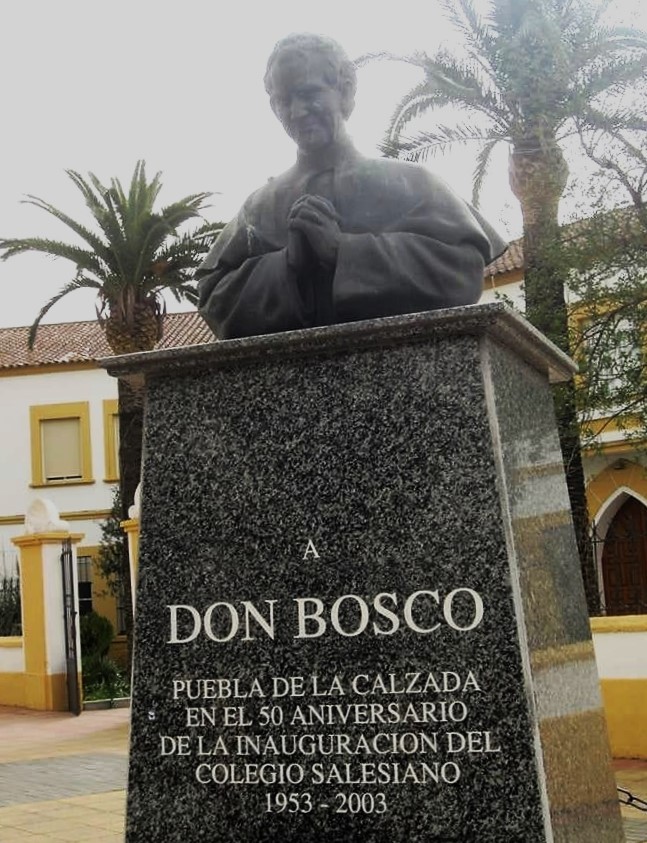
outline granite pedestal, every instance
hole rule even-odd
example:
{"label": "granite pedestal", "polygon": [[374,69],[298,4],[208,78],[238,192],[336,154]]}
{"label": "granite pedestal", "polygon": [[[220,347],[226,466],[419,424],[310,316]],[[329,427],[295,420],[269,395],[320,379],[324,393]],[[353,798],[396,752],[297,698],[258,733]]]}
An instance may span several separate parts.
{"label": "granite pedestal", "polygon": [[127,830],[129,843],[216,841],[407,841],[620,843],[623,838],[548,381],[569,377],[570,362],[519,317],[498,304],[463,308],[112,359],[105,364],[113,375],[146,378],[147,398]]}

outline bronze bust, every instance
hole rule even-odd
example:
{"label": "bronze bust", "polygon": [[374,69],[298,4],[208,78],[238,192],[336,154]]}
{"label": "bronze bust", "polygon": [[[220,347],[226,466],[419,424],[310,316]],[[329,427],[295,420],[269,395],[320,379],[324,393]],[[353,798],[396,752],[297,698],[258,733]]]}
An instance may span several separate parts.
{"label": "bronze bust", "polygon": [[472,207],[456,196],[441,180],[419,165],[388,159],[367,159],[354,150],[344,123],[353,110],[356,85],[355,67],[337,43],[320,35],[294,34],[279,41],[269,59],[265,79],[272,109],[299,149],[295,165],[252,194],[220,236],[198,272],[201,313],[220,339],[291,330],[475,303],[481,295],[484,267],[505,250],[505,243]]}

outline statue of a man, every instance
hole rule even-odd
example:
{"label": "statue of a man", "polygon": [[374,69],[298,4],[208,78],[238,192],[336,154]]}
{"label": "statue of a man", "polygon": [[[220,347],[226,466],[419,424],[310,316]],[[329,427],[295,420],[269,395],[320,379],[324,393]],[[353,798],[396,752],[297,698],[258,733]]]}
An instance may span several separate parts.
{"label": "statue of a man", "polygon": [[336,41],[316,35],[294,34],[278,42],[269,59],[265,79],[271,107],[298,148],[297,164],[252,194],[221,234],[198,272],[201,313],[218,336],[223,339],[319,326],[475,303],[481,295],[484,267],[505,250],[505,243],[471,206],[461,200],[439,179],[419,165],[388,159],[365,159],[354,149],[344,126],[353,109],[356,86],[356,69]]}

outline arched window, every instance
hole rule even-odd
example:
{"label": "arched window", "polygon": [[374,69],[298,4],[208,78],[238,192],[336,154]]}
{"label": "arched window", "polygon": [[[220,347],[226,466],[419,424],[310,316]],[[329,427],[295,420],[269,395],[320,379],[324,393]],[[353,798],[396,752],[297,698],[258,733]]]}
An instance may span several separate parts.
{"label": "arched window", "polygon": [[647,508],[634,497],[628,497],[618,510],[610,523],[604,542],[602,557],[602,568],[606,615],[647,614]]}

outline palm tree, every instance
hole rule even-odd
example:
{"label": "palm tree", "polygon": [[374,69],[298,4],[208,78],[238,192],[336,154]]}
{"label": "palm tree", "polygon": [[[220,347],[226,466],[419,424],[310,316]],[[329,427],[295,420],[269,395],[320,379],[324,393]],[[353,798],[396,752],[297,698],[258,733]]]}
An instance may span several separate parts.
{"label": "palm tree", "polygon": [[[605,27],[602,17],[611,0],[489,0],[487,13],[480,15],[473,0],[439,0],[461,43],[452,53],[443,48],[431,57],[421,52],[405,57],[382,53],[362,57],[358,63],[377,58],[392,58],[417,66],[424,72],[424,80],[405,95],[393,114],[384,145],[386,153],[419,161],[452,145],[476,142],[480,145],[473,180],[476,204],[494,148],[500,143],[509,144],[509,183],[522,208],[524,236],[526,314],[530,320],[562,349],[569,351],[568,322],[564,291],[566,273],[559,256],[558,207],[569,175],[561,144],[568,134],[603,128],[647,130],[645,115],[623,104],[622,94],[643,76],[647,67],[647,34],[635,30]],[[556,405],[561,444],[590,610],[595,612],[599,604],[595,574],[588,549],[588,524],[573,383],[556,390]],[[449,106],[454,114],[467,113],[473,122],[442,125],[406,139],[403,132],[414,117]]]}
{"label": "palm tree", "polygon": [[154,206],[162,186],[160,172],[148,183],[143,160],[135,168],[127,195],[118,179],[112,179],[109,187],[104,186],[92,172],[87,180],[71,169],[66,173],[81,193],[98,229],[93,231],[39,197],[29,196],[25,201],[47,212],[68,226],[86,245],[73,245],[62,241],[39,238],[0,238],[0,257],[4,260],[24,252],[37,252],[72,262],[76,268],[75,277],[42,307],[29,332],[29,348],[33,347],[40,322],[53,306],[70,293],[79,289],[96,289],[98,300],[97,314],[111,348],[117,354],[150,350],[162,336],[165,305],[161,293],[167,289],[179,300],[198,301],[191,275],[210,247],[215,233],[223,227],[220,223],[205,223],[192,232],[180,234],[180,227],[189,220],[200,218],[210,193],[199,193],[188,196],[156,212]]}
{"label": "palm tree", "polygon": [[[144,161],[136,164],[127,194],[117,178],[105,187],[92,172],[87,179],[71,169],[66,173],[82,194],[94,224],[92,229],[78,222],[43,199],[30,195],[26,201],[58,219],[77,235],[80,245],[44,238],[0,238],[0,256],[3,260],[27,252],[37,252],[71,262],[75,266],[74,277],[42,307],[30,329],[28,343],[33,348],[41,321],[54,305],[73,291],[88,288],[96,290],[98,300],[97,315],[111,349],[117,354],[151,350],[162,336],[165,305],[162,293],[168,289],[178,301],[187,300],[195,304],[197,297],[192,275],[212,244],[215,235],[222,227],[221,223],[203,223],[191,232],[181,232],[184,223],[200,218],[210,193],[192,194],[157,211],[154,207],[162,185],[160,172],[149,182],[146,176]],[[119,379],[120,488],[124,519],[133,500],[140,476],[143,412],[141,389],[136,384]],[[123,583],[128,587],[130,577],[124,576]]]}

